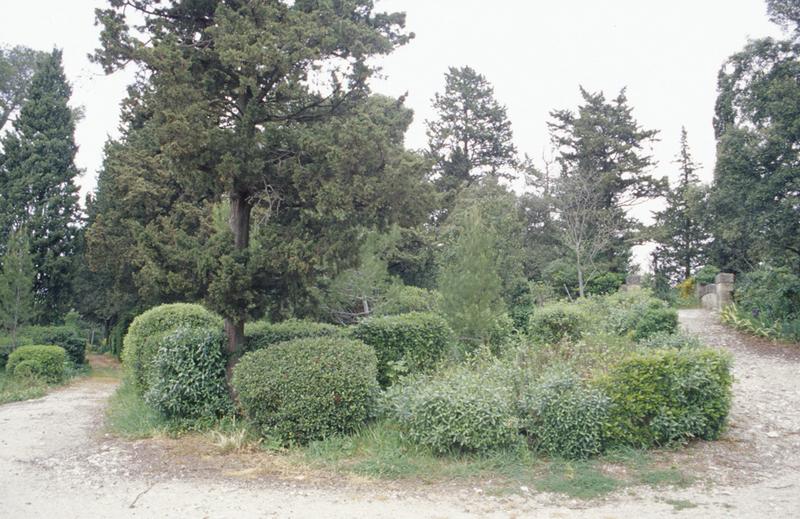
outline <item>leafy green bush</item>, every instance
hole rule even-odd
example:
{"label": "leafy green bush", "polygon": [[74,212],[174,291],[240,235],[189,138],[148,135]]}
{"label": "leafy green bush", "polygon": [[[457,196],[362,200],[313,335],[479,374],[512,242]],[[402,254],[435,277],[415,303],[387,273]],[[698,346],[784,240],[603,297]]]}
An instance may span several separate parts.
{"label": "leafy green bush", "polygon": [[653,349],[678,349],[697,348],[701,347],[700,341],[694,336],[683,333],[658,332],[651,335],[639,342],[640,346]]}
{"label": "leafy green bush", "polygon": [[702,284],[711,284],[715,283],[716,275],[720,273],[720,269],[718,267],[711,265],[705,265],[697,271],[697,272],[694,276],[695,282]]}
{"label": "leafy green bush", "polygon": [[436,314],[415,312],[396,316],[375,317],[363,321],[353,328],[352,335],[375,349],[378,361],[378,380],[384,388],[394,382],[393,369],[399,362],[403,367],[403,372],[411,374],[420,372],[430,368],[443,357],[447,349],[452,333],[444,319]]}
{"label": "leafy green bush", "polygon": [[225,378],[226,357],[223,353],[224,334],[217,328],[179,327],[173,331],[163,335],[154,360],[154,375],[144,399],[150,406],[169,418],[198,418],[219,416],[230,408],[230,400],[227,393]]}
{"label": "leafy green bush", "polygon": [[603,425],[607,420],[610,404],[610,400],[601,390],[583,385],[576,374],[570,371],[558,370],[547,374],[523,393],[519,406],[523,428],[534,446],[547,454],[573,459],[582,459],[601,453],[604,448],[604,434]]}
{"label": "leafy green bush", "polygon": [[731,359],[727,354],[712,349],[687,349],[683,350],[656,350],[633,355],[612,368],[608,375],[599,381],[600,386],[611,399],[610,417],[606,423],[606,436],[611,444],[644,447],[681,442],[693,438],[712,440],[719,437],[729,410],[731,401]]}
{"label": "leafy green bush", "polygon": [[633,332],[633,340],[638,341],[646,339],[651,336],[658,333],[673,333],[677,330],[678,324],[678,316],[676,311],[671,308],[648,308],[639,318],[636,323]]}
{"label": "leafy green bush", "polygon": [[387,413],[389,418],[397,422],[404,432],[404,436],[413,443],[428,447],[438,454],[465,452],[470,453],[484,453],[510,447],[519,441],[519,421],[516,415],[511,384],[492,370],[482,370],[460,365],[445,372],[410,379],[390,389],[386,397]]}
{"label": "leafy green bush", "polygon": [[396,315],[413,312],[437,312],[441,299],[441,295],[439,292],[413,286],[399,285],[393,285],[387,291],[382,302],[376,307],[373,315],[377,316]]}
{"label": "leafy green bush", "polygon": [[276,437],[288,444],[302,444],[333,435],[349,433],[363,424],[374,414],[379,388],[376,380],[377,362],[373,349],[358,341],[334,337],[317,337],[280,343],[272,347],[245,354],[234,370],[233,385],[239,396],[239,402],[245,414],[263,434]]}
{"label": "leafy green bush", "polygon": [[143,395],[147,392],[155,375],[154,361],[163,336],[180,327],[213,328],[222,328],[222,319],[199,305],[193,304],[177,303],[161,305],[150,309],[136,317],[130,325],[124,339],[122,357],[124,365],[132,374],[134,383],[138,392]]}
{"label": "leafy green bush", "polygon": [[60,346],[66,351],[69,358],[74,364],[79,365],[85,363],[85,353],[86,341],[74,327],[66,326],[31,326],[24,329],[22,333],[23,337],[27,338],[32,344],[42,344]]}
{"label": "leafy green bush", "polygon": [[245,351],[254,351],[266,348],[278,343],[303,338],[330,336],[340,333],[340,328],[333,325],[305,320],[291,319],[277,323],[271,323],[264,321],[245,324]]}
{"label": "leafy green bush", "polygon": [[589,294],[598,295],[604,295],[613,293],[618,291],[621,286],[625,283],[625,277],[623,274],[611,272],[606,272],[592,277],[587,281],[586,290]]}
{"label": "leafy green bush", "polygon": [[549,305],[536,309],[530,320],[528,335],[534,340],[548,344],[556,343],[564,339],[579,340],[589,323],[587,316],[579,305],[564,303],[558,303]]}
{"label": "leafy green bush", "polygon": [[777,332],[781,332],[781,323],[800,320],[800,277],[787,268],[763,267],[739,277],[736,289],[736,301],[740,312],[755,320],[768,325],[778,323]]}
{"label": "leafy green bush", "polygon": [[16,376],[32,376],[51,383],[56,383],[63,380],[65,375],[65,365],[67,358],[65,350],[59,346],[47,345],[27,345],[16,348],[9,356],[5,371]]}

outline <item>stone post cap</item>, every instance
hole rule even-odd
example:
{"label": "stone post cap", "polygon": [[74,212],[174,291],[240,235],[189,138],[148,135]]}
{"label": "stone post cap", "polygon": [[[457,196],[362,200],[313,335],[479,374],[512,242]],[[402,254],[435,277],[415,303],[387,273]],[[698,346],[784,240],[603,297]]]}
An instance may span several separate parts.
{"label": "stone post cap", "polygon": [[729,284],[734,283],[735,275],[732,273],[720,273],[716,275],[715,282],[718,284],[722,283]]}

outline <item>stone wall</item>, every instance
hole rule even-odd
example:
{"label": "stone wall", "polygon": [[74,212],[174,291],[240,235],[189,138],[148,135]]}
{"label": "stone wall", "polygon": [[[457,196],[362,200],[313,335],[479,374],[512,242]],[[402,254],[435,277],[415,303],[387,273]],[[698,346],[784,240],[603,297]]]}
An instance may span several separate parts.
{"label": "stone wall", "polygon": [[716,276],[714,284],[702,285],[697,284],[696,293],[701,302],[703,308],[714,311],[718,311],[725,306],[733,302],[733,294],[735,278],[734,274],[730,273],[720,273]]}

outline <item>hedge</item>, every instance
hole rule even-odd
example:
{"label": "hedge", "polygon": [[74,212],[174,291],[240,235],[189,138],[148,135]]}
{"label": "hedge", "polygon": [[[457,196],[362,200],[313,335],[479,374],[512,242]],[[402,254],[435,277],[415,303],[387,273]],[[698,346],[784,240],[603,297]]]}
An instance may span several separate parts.
{"label": "hedge", "polygon": [[65,375],[65,365],[67,358],[65,350],[59,346],[47,345],[26,345],[19,347],[10,353],[6,366],[6,371],[16,376],[40,378],[46,382],[55,383],[62,381]]}
{"label": "hedge", "polygon": [[574,304],[559,303],[549,305],[535,310],[533,315],[530,319],[528,330],[528,335],[536,341],[548,344],[557,343],[564,339],[579,340],[590,322],[582,307]]}
{"label": "hedge", "polygon": [[447,350],[452,333],[445,320],[437,314],[413,312],[406,314],[392,316],[374,317],[363,321],[354,327],[352,335],[375,349],[378,361],[378,380],[383,388],[394,382],[398,374],[410,374],[422,372],[434,366],[444,355]]}
{"label": "hedge", "polygon": [[332,336],[340,333],[340,328],[330,324],[314,322],[306,320],[291,319],[277,323],[271,323],[264,321],[245,324],[245,351],[254,351],[266,348],[279,343],[302,338]]}
{"label": "hedge", "polygon": [[124,339],[122,357],[124,364],[131,373],[137,390],[142,395],[146,393],[154,376],[154,361],[161,341],[164,335],[175,330],[180,327],[211,328],[222,329],[222,319],[199,305],[193,304],[178,303],[161,305],[150,309],[136,317],[130,325]]}
{"label": "hedge", "polygon": [[611,368],[609,372],[598,384],[612,400],[605,434],[610,444],[629,445],[639,448],[682,442],[692,438],[711,440],[717,439],[722,431],[731,403],[731,360],[729,355],[717,350],[691,348],[680,350],[657,350],[635,354]]}
{"label": "hedge", "polygon": [[85,351],[86,341],[75,328],[68,326],[31,326],[24,329],[22,332],[23,337],[27,338],[32,344],[38,344],[53,345],[62,347],[66,352],[71,361],[77,365],[85,364]]}
{"label": "hedge", "polygon": [[196,418],[220,416],[230,409],[231,405],[226,386],[225,375],[226,358],[223,352],[224,334],[218,328],[202,328],[180,327],[175,330],[162,336],[154,361],[154,376],[145,397],[146,403],[169,418]]}
{"label": "hedge", "polygon": [[316,337],[285,342],[244,355],[234,370],[233,385],[244,413],[263,435],[277,438],[285,444],[303,444],[333,435],[350,433],[366,422],[374,414],[379,388],[376,379],[377,360],[373,349],[361,342],[337,337]]}

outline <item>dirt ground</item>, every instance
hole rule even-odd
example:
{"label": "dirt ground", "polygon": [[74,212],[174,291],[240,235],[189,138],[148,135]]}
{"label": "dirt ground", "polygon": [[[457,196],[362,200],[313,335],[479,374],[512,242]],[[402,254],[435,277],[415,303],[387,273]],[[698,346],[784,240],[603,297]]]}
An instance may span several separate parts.
{"label": "dirt ground", "polygon": [[521,489],[519,494],[501,497],[482,495],[472,488],[424,487],[415,488],[339,482],[327,477],[311,482],[289,473],[249,478],[225,465],[224,457],[208,457],[199,467],[173,455],[159,456],[158,441],[124,442],[108,436],[103,429],[103,405],[116,386],[110,379],[86,379],[40,399],[0,406],[0,517],[160,517],[418,518],[482,517],[593,518],[685,517],[778,518],[800,517],[800,348],[778,345],[746,337],[721,326],[714,315],[701,310],[683,310],[680,315],[682,325],[710,345],[731,351],[735,360],[734,402],[727,433],[720,442],[698,443],[674,453],[672,462],[700,476],[690,488],[657,490],[647,487],[626,489],[599,500],[582,502]]}

